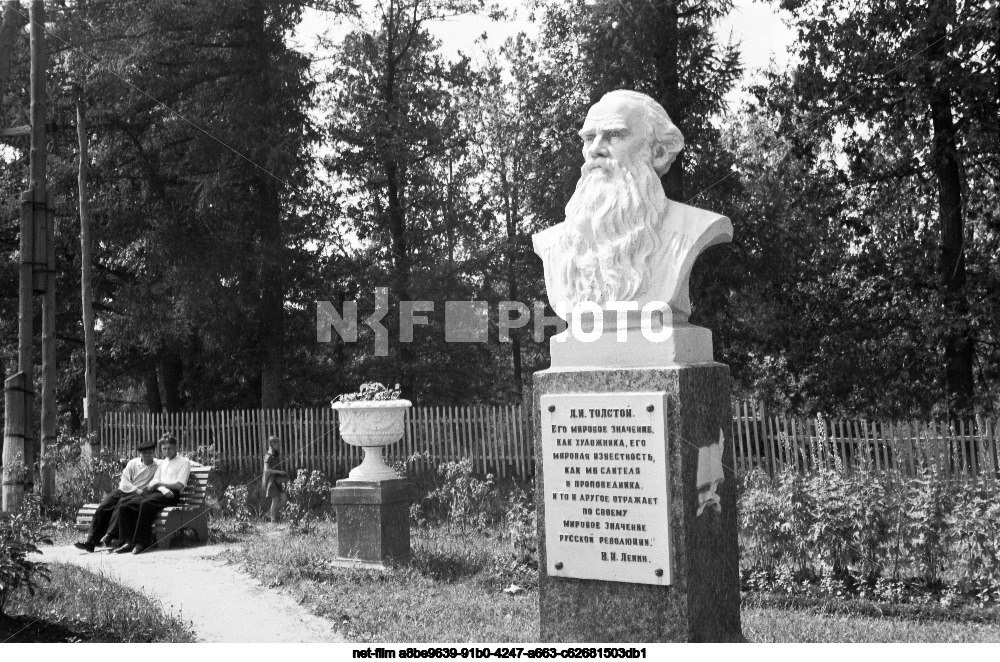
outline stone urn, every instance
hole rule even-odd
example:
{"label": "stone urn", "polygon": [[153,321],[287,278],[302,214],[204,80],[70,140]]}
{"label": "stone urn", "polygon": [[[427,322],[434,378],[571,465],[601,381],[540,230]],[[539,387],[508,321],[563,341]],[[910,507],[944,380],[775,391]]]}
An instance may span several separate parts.
{"label": "stone urn", "polygon": [[340,434],[346,443],[363,448],[364,454],[363,462],[349,472],[349,480],[376,482],[380,481],[398,479],[397,473],[385,463],[382,452],[383,448],[399,441],[404,435],[405,430],[404,423],[406,410],[413,405],[410,401],[403,399],[391,400],[361,400],[345,402],[334,402],[331,407],[338,412]]}

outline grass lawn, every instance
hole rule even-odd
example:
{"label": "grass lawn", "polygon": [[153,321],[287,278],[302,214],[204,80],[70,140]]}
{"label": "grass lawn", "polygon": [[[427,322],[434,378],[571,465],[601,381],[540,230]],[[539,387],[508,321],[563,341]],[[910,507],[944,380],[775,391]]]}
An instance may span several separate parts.
{"label": "grass lawn", "polygon": [[336,556],[336,525],[322,522],[312,534],[290,534],[285,526],[262,525],[244,538],[241,551],[229,553],[229,561],[238,564],[269,587],[286,589],[313,612],[337,623],[346,639],[357,642],[529,642],[538,641],[537,598],[533,590],[514,595],[505,593],[487,570],[498,542],[478,536],[447,536],[440,532],[413,531],[411,546],[414,553],[414,561],[385,572],[332,568],[327,561]]}
{"label": "grass lawn", "polygon": [[156,642],[194,642],[194,636],[187,624],[162,612],[158,603],[101,575],[96,575],[71,565],[51,563],[49,567],[53,579],[32,596],[22,590],[12,597],[7,609],[9,615],[0,617],[0,643],[23,643],[38,642],[55,643],[78,642],[127,643]]}
{"label": "grass lawn", "polygon": [[[505,552],[505,541],[476,534],[417,528],[412,530],[413,561],[384,572],[347,570],[331,567],[328,560],[336,556],[336,524],[325,522],[308,534],[290,533],[286,526],[260,526],[242,537],[241,549],[230,553],[229,559],[272,588],[287,590],[313,612],[336,623],[347,640],[358,642],[474,642],[529,643],[538,641],[538,601],[534,582],[528,578],[513,578],[528,590],[513,595],[503,590],[513,579],[494,570],[497,558]],[[880,616],[876,605],[867,611],[875,615],[825,614],[818,608],[790,609],[766,607],[744,607],[743,632],[750,642],[1000,642],[1000,616],[987,623],[957,622],[953,620]]]}
{"label": "grass lawn", "polygon": [[1000,624],[962,623],[949,620],[916,620],[885,617],[833,614],[818,614],[807,610],[751,608],[743,610],[741,615],[744,635],[749,641],[763,643],[792,642],[896,643],[965,642],[1000,642]]}

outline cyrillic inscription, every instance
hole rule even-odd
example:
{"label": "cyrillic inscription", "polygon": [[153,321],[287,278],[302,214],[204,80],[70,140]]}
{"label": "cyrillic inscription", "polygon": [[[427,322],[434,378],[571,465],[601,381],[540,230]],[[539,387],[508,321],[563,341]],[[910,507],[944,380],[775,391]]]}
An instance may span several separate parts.
{"label": "cyrillic inscription", "polygon": [[639,393],[595,393],[543,395],[541,399],[542,438],[547,567],[548,575],[635,583],[670,584],[669,512],[667,507],[666,422],[664,391]]}

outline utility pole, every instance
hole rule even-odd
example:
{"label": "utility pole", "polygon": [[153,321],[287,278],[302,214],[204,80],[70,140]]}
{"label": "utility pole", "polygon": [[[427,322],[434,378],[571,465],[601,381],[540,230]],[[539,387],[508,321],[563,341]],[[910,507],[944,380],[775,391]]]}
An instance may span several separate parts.
{"label": "utility pole", "polygon": [[47,68],[44,35],[45,16],[43,0],[33,0],[30,12],[31,82],[31,150],[30,154],[31,186],[35,193],[36,230],[41,226],[44,236],[44,253],[40,252],[36,241],[36,271],[43,282],[42,328],[41,333],[41,359],[42,365],[40,475],[42,480],[41,495],[44,500],[50,500],[54,492],[54,476],[47,466],[46,455],[50,448],[55,446],[57,437],[55,388],[57,379],[56,358],[54,207],[47,191],[46,172],[46,137],[45,124],[47,104],[45,82]]}
{"label": "utility pole", "polygon": [[81,253],[81,289],[85,350],[85,380],[86,400],[85,413],[89,445],[92,453],[100,447],[99,411],[96,374],[96,357],[92,286],[92,265],[89,204],[87,180],[88,176],[88,143],[83,102],[78,99],[77,106],[77,124],[80,158],[78,175]]}
{"label": "utility pole", "polygon": [[[45,120],[46,113],[44,29],[44,6],[42,0],[33,0],[29,9],[31,61],[30,80],[30,189],[21,194],[20,243],[18,372],[5,381],[5,417],[2,478],[2,509],[7,512],[20,510],[25,489],[32,488],[35,457],[35,445],[31,429],[33,390],[33,293],[43,293],[45,297],[42,314],[42,359],[43,363],[42,414],[42,457],[55,438],[55,355],[53,215],[50,210],[45,177],[46,167]],[[52,483],[47,485],[43,477],[43,497],[51,496]]]}

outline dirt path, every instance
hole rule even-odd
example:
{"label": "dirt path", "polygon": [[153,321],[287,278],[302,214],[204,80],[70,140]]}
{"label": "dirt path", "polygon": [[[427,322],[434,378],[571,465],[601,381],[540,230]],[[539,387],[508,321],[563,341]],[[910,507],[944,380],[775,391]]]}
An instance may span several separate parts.
{"label": "dirt path", "polygon": [[344,642],[331,623],[310,614],[286,594],[266,589],[255,580],[212,557],[225,550],[227,546],[211,545],[161,551],[155,549],[140,555],[106,553],[103,547],[90,554],[70,546],[43,548],[42,561],[69,563],[96,573],[103,573],[125,585],[157,598],[165,609],[192,623],[199,641],[237,643],[278,642],[334,643]]}

